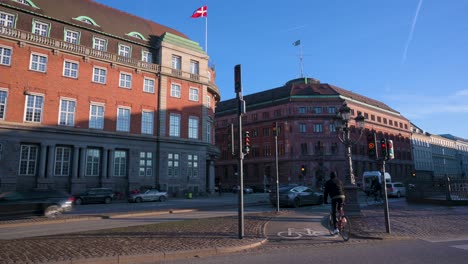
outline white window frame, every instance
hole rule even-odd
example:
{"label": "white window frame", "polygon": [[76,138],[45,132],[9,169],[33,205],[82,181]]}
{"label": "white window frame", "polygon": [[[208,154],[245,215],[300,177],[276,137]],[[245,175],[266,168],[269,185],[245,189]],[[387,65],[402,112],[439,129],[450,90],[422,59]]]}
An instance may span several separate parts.
{"label": "white window frame", "polygon": [[0,12],[0,26],[8,27],[13,28],[15,27],[15,15],[1,11]]}
{"label": "white window frame", "polygon": [[152,93],[154,94],[155,92],[155,79],[150,78],[146,77],[144,78],[143,87],[143,92]]}
{"label": "white window frame", "polygon": [[180,137],[181,119],[181,115],[176,113],[170,113],[169,122],[169,136],[174,137]]}
{"label": "white window frame", "polygon": [[142,61],[145,62],[150,63],[154,62],[152,60],[152,53],[148,51],[142,51]]}
{"label": "white window frame", "polygon": [[180,98],[181,98],[181,86],[180,84],[172,83],[171,86],[171,93],[170,91],[171,97]]}
{"label": "white window frame", "polygon": [[305,123],[300,123],[299,126],[299,132],[302,133],[307,133],[307,124]]}
{"label": "white window frame", "polygon": [[13,50],[11,47],[0,45],[0,65],[10,66],[12,58]]}
{"label": "white window frame", "polygon": [[[74,126],[75,122],[76,106],[76,99],[72,98],[61,98],[60,100],[58,124],[64,126]],[[65,107],[67,109],[62,109]]]}
{"label": "white window frame", "polygon": [[[89,128],[96,129],[100,129],[100,130],[104,129],[105,104],[99,103],[91,102],[90,106],[89,121]],[[102,116],[99,111],[102,107]],[[92,108],[95,107],[94,109]],[[96,111],[93,110],[95,109]]]}
{"label": "white window frame", "polygon": [[54,176],[69,176],[70,174],[72,149],[70,148],[72,147],[58,146],[55,149],[54,171]]}
{"label": "white window frame", "polygon": [[206,125],[206,142],[208,143],[212,143],[212,136],[211,138],[212,132],[212,126],[211,122],[207,122]]}
{"label": "white window frame", "polygon": [[[25,102],[24,119],[23,117],[24,122],[37,123],[42,123],[43,109],[45,99],[43,94],[26,94],[25,98]],[[29,99],[33,100],[31,101],[32,105],[28,105]],[[31,114],[30,119],[28,116],[29,111]],[[36,115],[39,115],[39,119],[37,121]],[[39,102],[37,101],[40,97],[41,101]]]}
{"label": "white window frame", "polygon": [[86,149],[86,161],[85,172],[85,176],[99,176],[100,172],[100,168],[101,150],[96,148],[90,148]]}
{"label": "white window frame", "polygon": [[197,88],[190,87],[189,90],[189,99],[190,101],[194,101],[198,102],[199,100],[199,89]]}
{"label": "white window frame", "polygon": [[118,47],[118,54],[123,57],[130,58],[131,58],[131,52],[132,54],[131,46],[125,45],[123,44],[119,44]]}
{"label": "white window frame", "polygon": [[107,80],[107,69],[103,67],[99,67],[95,66],[93,68],[93,77],[92,81],[95,83],[104,84],[106,84]]}
{"label": "white window frame", "polygon": [[4,89],[0,89],[0,120],[5,120],[7,108],[8,94],[8,90]]}
{"label": "white window frame", "polygon": [[154,131],[154,111],[150,110],[144,110],[142,111],[141,126],[141,132],[142,134],[146,134],[153,135]]}
{"label": "white window frame", "polygon": [[119,87],[129,89],[131,89],[132,85],[132,74],[127,72],[120,72],[119,77]]}
{"label": "white window frame", "polygon": [[207,108],[211,108],[211,96],[209,95],[206,96],[206,101],[205,105]]}
{"label": "white window frame", "polygon": [[119,177],[123,177],[127,176],[127,161],[128,151],[122,150],[115,150],[114,153],[114,175],[112,176]]}
{"label": "white window frame", "polygon": [[152,177],[153,175],[153,153],[151,152],[140,152],[139,174],[140,177]]}
{"label": "white window frame", "polygon": [[323,124],[314,124],[314,132],[317,133],[323,133]]}
{"label": "white window frame", "polygon": [[197,75],[199,75],[199,62],[194,60],[191,60],[190,63],[190,73]]}
{"label": "white window frame", "polygon": [[32,33],[33,33],[37,35],[48,37],[49,35],[50,24],[35,20],[33,20],[33,24]]}
{"label": "white window frame", "polygon": [[172,60],[171,65],[172,69],[181,70],[182,59],[181,56],[177,55],[172,55]]}
{"label": "white window frame", "polygon": [[47,72],[48,56],[43,54],[32,52],[30,58],[30,67],[29,69],[33,71],[42,72],[44,73]]}
{"label": "white window frame", "polygon": [[93,49],[101,51],[107,51],[107,40],[102,38],[97,37],[93,37]]}
{"label": "white window frame", "polygon": [[188,120],[188,138],[193,139],[198,139],[199,123],[199,118],[195,116],[190,116]]}
{"label": "white window frame", "polygon": [[[39,146],[35,145],[27,144],[22,144],[21,146],[20,159],[19,166],[18,175],[25,176],[35,176],[37,167],[38,158],[39,150]],[[27,151],[26,153],[24,152]]]}
{"label": "white window frame", "polygon": [[198,164],[199,162],[198,155],[190,154],[188,154],[187,159],[187,167],[188,177],[191,178],[197,178],[199,174],[198,172],[199,168]]}
{"label": "white window frame", "polygon": [[77,46],[80,42],[80,32],[78,31],[73,30],[69,29],[65,29],[64,32],[64,41],[68,43],[77,44]]}
{"label": "white window frame", "polygon": [[64,60],[63,69],[63,76],[65,77],[77,79],[78,77],[79,67],[79,63],[75,61],[68,60]]}
{"label": "white window frame", "polygon": [[117,109],[117,118],[116,131],[123,132],[130,132],[131,116],[131,108],[122,106],[119,106]]}
{"label": "white window frame", "polygon": [[180,154],[176,153],[168,153],[168,177],[170,178],[177,177],[179,176],[180,168]]}

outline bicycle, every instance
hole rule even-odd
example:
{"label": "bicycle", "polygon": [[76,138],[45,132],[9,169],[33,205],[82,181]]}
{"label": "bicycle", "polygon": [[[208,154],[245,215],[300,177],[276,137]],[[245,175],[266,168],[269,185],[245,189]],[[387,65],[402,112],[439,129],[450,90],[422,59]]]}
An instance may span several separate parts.
{"label": "bicycle", "polygon": [[372,192],[369,192],[366,198],[366,202],[368,206],[369,205],[379,204],[383,203],[383,200],[382,195],[375,191],[370,191]]}
{"label": "bicycle", "polygon": [[[337,220],[336,220],[339,233],[342,237],[344,241],[348,241],[350,237],[351,231],[351,225],[349,219],[344,213],[343,204],[337,211],[336,218],[337,216]],[[330,235],[334,235],[334,231],[333,218],[332,213],[330,212],[328,220],[328,230],[329,228]]]}

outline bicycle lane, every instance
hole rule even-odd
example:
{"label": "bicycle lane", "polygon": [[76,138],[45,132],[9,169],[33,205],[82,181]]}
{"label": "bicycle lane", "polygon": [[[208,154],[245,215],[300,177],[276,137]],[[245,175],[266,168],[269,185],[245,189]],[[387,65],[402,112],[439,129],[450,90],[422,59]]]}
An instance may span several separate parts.
{"label": "bicycle lane", "polygon": [[332,236],[322,221],[328,217],[330,208],[329,205],[322,206],[302,207],[298,209],[289,209],[280,210],[280,213],[275,217],[269,221],[265,228],[265,234],[269,242],[284,243],[331,243],[344,240],[339,236]]}

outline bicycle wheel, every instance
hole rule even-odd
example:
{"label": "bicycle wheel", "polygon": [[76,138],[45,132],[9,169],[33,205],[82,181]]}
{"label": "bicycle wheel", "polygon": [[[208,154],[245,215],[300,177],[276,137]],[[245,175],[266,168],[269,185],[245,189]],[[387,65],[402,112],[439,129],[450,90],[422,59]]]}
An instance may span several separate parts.
{"label": "bicycle wheel", "polygon": [[334,235],[333,233],[334,229],[333,220],[331,213],[328,217],[328,228],[330,235]]}
{"label": "bicycle wheel", "polygon": [[348,241],[350,237],[351,231],[351,227],[349,219],[348,220],[347,216],[342,216],[339,227],[340,229],[340,234],[342,237],[344,241]]}

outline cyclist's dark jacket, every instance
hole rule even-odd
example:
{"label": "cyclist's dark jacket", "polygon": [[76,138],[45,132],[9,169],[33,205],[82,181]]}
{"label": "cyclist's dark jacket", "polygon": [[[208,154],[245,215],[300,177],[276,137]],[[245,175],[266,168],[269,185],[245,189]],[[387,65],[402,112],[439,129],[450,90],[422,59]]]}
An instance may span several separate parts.
{"label": "cyclist's dark jacket", "polygon": [[336,179],[331,179],[326,182],[325,185],[324,196],[325,202],[328,198],[328,194],[330,196],[332,200],[335,199],[341,198],[345,199],[344,188],[342,183],[339,179],[335,178]]}

